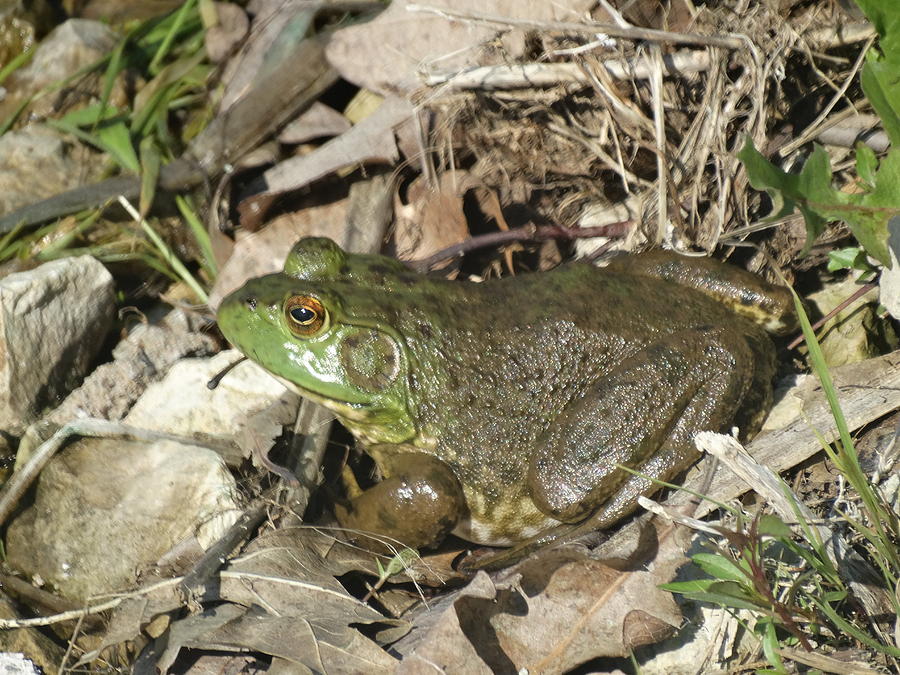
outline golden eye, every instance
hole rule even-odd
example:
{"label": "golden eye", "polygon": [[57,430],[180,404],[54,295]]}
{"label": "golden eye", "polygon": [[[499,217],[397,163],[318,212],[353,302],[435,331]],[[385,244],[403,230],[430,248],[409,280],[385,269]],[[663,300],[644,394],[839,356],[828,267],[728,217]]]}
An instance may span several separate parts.
{"label": "golden eye", "polygon": [[289,328],[296,335],[302,337],[309,337],[319,332],[325,324],[327,314],[323,305],[313,297],[300,295],[291,297],[285,304],[285,314]]}

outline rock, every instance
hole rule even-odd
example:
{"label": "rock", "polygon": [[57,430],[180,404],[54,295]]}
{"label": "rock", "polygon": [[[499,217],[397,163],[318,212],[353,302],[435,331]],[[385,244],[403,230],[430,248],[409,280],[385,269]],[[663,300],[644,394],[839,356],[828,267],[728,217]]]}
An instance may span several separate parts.
{"label": "rock", "polygon": [[79,185],[88,168],[74,158],[70,152],[70,145],[59,132],[40,124],[33,124],[20,130],[8,132],[0,137],[0,214],[8,213],[18,208],[75,187]]}
{"label": "rock", "polygon": [[178,544],[186,546],[195,538],[205,549],[234,522],[240,513],[235,481],[218,455],[210,449],[167,440],[148,443],[127,440],[87,438],[72,444],[50,462],[38,479],[33,504],[20,513],[8,528],[6,543],[9,564],[31,577],[44,580],[67,598],[81,603],[93,595],[118,591],[133,585],[138,575]]}
{"label": "rock", "polygon": [[[816,331],[826,361],[831,368],[863,360],[886,353],[897,348],[898,338],[890,322],[879,318],[877,305],[878,289],[873,289],[830,319],[823,327]],[[826,284],[823,289],[809,295],[807,301],[823,316],[856,292],[862,284],[851,276],[842,281]]]}
{"label": "rock", "polygon": [[[3,84],[8,94],[0,101],[0,120],[5,120],[15,113],[21,104],[46,87],[58,83],[81,69],[94,63],[112,50],[118,41],[116,34],[107,26],[100,22],[82,19],[71,19],[61,24],[42,40],[29,63],[12,74]],[[59,96],[43,96],[28,104],[23,113],[31,118],[52,116],[57,117],[75,105],[82,106],[91,100],[83,88],[79,87],[79,95],[68,101]],[[114,106],[123,95],[120,86],[111,93],[110,103]],[[96,87],[99,95],[100,80],[98,79]]]}
{"label": "rock", "polygon": [[25,654],[20,652],[5,651],[0,654],[0,670],[11,675],[41,675],[49,670],[56,670],[57,666],[53,662],[47,669],[40,669],[35,661],[25,656]]}
{"label": "rock", "polygon": [[209,356],[218,350],[216,340],[206,332],[202,332],[193,320],[180,309],[175,309],[157,323],[149,324],[142,323],[133,328],[126,338],[117,344],[112,353],[113,360],[98,367],[87,377],[82,385],[48,416],[47,420],[56,426],[61,426],[77,417],[93,417],[117,421],[123,418],[149,385],[162,379],[176,362],[186,357]]}
{"label": "rock", "polygon": [[100,347],[111,324],[115,303],[112,277],[102,264],[89,255],[50,262],[32,270],[10,275],[0,281],[0,431],[17,437],[39,416],[44,406],[70,391],[79,384]]}
{"label": "rock", "polygon": [[248,361],[237,366],[224,377],[216,389],[210,391],[206,385],[212,377],[242,356],[234,350],[221,353],[211,358],[185,359],[174,365],[162,381],[150,386],[125,418],[125,423],[137,427],[187,436],[220,446],[229,446],[239,449],[239,457],[251,456],[253,446],[270,447],[265,441],[277,438],[286,426],[293,425],[296,418],[300,397],[258,366]]}
{"label": "rock", "polygon": [[[12,630],[0,630],[0,673],[12,675],[39,675],[43,673],[57,672],[64,657],[65,650],[34,626]],[[22,612],[8,599],[0,597],[0,619],[22,619]]]}

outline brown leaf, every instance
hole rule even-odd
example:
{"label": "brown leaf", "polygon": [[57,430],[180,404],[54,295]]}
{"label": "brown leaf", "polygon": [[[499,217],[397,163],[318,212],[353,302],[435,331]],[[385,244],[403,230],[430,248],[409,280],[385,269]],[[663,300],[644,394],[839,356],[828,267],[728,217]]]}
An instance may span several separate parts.
{"label": "brown leaf", "polygon": [[[481,672],[526,670],[531,673],[562,673],[597,657],[626,656],[632,648],[670,636],[682,620],[672,596],[657,587],[670,580],[684,560],[681,545],[670,528],[662,528],[657,534],[659,542],[655,559],[648,565],[619,570],[587,556],[582,548],[571,546],[549,551],[526,561],[506,573],[494,585],[486,575],[480,574],[444,608],[428,634],[409,652],[411,639],[402,640],[396,647],[402,653],[409,653],[400,668],[400,672],[420,672],[426,663],[456,671]],[[415,620],[417,625],[428,620],[422,615]]]}
{"label": "brown leaf", "polygon": [[[413,3],[406,0],[395,0],[385,11],[368,23],[350,26],[335,33],[327,48],[326,57],[344,78],[360,86],[384,94],[406,94],[421,86],[420,70],[434,64],[444,69],[499,63],[503,59],[514,59],[524,52],[523,32],[504,29],[472,21],[453,21],[433,13],[407,11],[406,6]],[[587,0],[557,0],[553,2],[542,0],[434,0],[429,6],[450,8],[456,11],[549,21],[556,20],[578,21],[595,3]],[[503,50],[480,48],[503,30]]]}
{"label": "brown leaf", "polygon": [[468,237],[468,227],[463,208],[463,197],[466,191],[472,187],[474,179],[466,171],[453,171],[442,174],[435,189],[430,188],[424,176],[418,177],[407,189],[407,205],[395,205],[395,240],[398,259],[413,260],[425,258],[440,250],[463,240]]}
{"label": "brown leaf", "polygon": [[224,604],[199,616],[192,616],[173,623],[165,660],[160,665],[169,666],[181,648],[208,649],[235,648],[274,656],[307,667],[314,672],[331,673],[389,673],[396,664],[396,660],[370,640],[344,623],[323,625],[316,615],[275,615],[258,606],[249,609],[235,605]]}
{"label": "brown leaf", "polygon": [[329,141],[311,153],[284,161],[265,172],[264,177],[268,189],[241,202],[238,206],[242,226],[251,228],[262,221],[275,198],[283,193],[303,187],[341,168],[365,162],[394,163],[399,157],[392,129],[410,118],[413,113],[412,105],[404,99],[392,98],[386,100],[375,112],[339,136]]}

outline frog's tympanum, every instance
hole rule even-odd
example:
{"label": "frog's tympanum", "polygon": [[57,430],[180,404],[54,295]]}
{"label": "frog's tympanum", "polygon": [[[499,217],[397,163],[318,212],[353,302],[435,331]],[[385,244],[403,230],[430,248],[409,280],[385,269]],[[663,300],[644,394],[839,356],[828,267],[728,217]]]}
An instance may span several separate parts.
{"label": "frog's tympanum", "polygon": [[[575,262],[550,271],[478,283],[434,279],[410,271],[399,262],[383,256],[347,254],[329,239],[307,238],[293,247],[282,272],[251,280],[223,301],[218,316],[223,334],[247,356],[334,412],[375,461],[384,480],[355,497],[339,518],[348,527],[383,533],[414,547],[436,544],[450,531],[479,544],[510,545],[559,525],[590,519],[602,528],[634,510],[637,496],[651,492],[655,485],[644,476],[669,481],[698,456],[691,439],[700,430],[755,429],[770,402],[775,350],[761,324],[776,327],[792,307],[788,290],[766,284],[748,272],[708,259],[658,252],[616,259],[606,269]],[[629,467],[645,476],[631,474],[616,465]]]}

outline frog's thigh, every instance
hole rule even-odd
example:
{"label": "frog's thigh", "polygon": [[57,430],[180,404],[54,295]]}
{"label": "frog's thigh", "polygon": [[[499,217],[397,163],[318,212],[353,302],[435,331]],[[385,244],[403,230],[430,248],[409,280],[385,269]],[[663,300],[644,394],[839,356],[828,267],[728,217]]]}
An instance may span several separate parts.
{"label": "frog's thigh", "polygon": [[349,508],[336,506],[336,515],[342,527],[362,532],[371,532],[391,540],[393,546],[399,542],[412,548],[421,548],[437,544],[455,527],[465,508],[462,486],[448,465],[435,457],[420,453],[402,453],[391,457],[390,465],[384,468],[390,476],[351,499]]}
{"label": "frog's thigh", "polygon": [[541,439],[529,468],[529,485],[534,503],[545,513],[565,522],[575,522],[596,511],[607,513],[604,525],[634,509],[638,496],[652,491],[654,483],[616,468],[616,463],[627,466],[663,481],[681,471],[697,457],[692,440],[697,431],[708,429],[718,430],[731,421],[747,389],[753,370],[753,355],[745,341],[721,328],[686,330],[651,345],[620,364],[615,370],[593,384],[584,396],[570,403]]}

